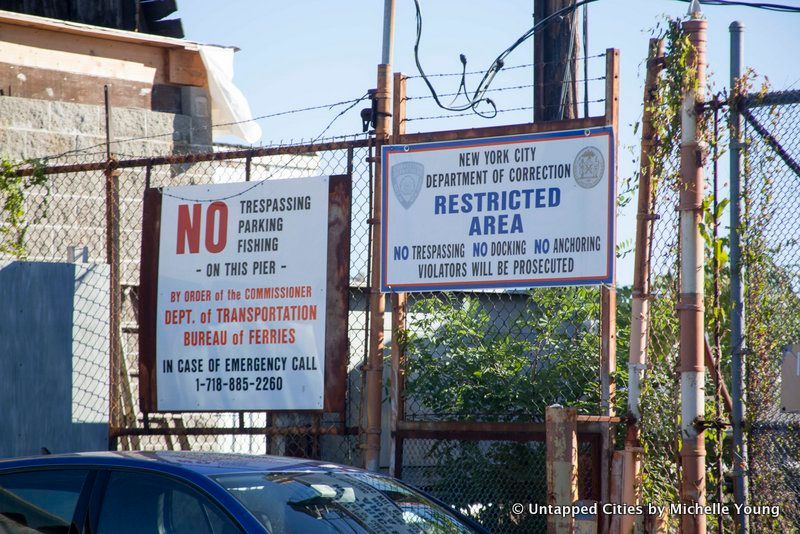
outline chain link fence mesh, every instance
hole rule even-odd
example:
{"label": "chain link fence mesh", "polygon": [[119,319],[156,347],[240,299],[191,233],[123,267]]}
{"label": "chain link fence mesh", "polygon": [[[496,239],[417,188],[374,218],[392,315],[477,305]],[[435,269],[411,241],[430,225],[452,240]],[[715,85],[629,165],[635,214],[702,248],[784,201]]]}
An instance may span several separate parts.
{"label": "chain link fence mesh", "polygon": [[[529,505],[547,505],[546,466],[546,447],[544,441],[466,440],[410,439],[404,441],[403,480],[433,495],[464,513],[474,517],[492,533],[528,533],[547,532],[547,514],[530,513]],[[579,500],[600,500],[598,472],[595,464],[600,453],[600,440],[579,441],[578,462],[578,476]],[[525,513],[513,513],[512,506],[519,503],[525,506]]]}
{"label": "chain link fence mesh", "polygon": [[[458,422],[495,423],[544,423],[545,408],[553,403],[577,408],[581,415],[601,415],[601,290],[597,286],[513,290],[408,294],[406,329],[403,333],[404,365],[403,420],[416,423]],[[481,521],[492,532],[545,532],[546,514],[512,514],[510,508],[513,503],[546,504],[545,444],[541,435],[528,441],[506,441],[497,436],[497,440],[403,439],[402,478]],[[473,111],[459,113],[445,112],[432,106],[432,100],[419,77],[409,77],[405,126],[412,132],[421,128],[449,130],[472,123]],[[526,65],[508,68],[509,83],[497,85],[490,96],[497,104],[497,116],[481,125],[529,122],[534,107],[507,108],[503,103],[508,95],[531,89]],[[584,93],[606,95],[606,53],[586,57],[588,80],[579,80],[580,96],[576,117],[601,116],[605,113],[605,98],[589,101]],[[599,487],[590,486],[595,475],[599,481],[599,442],[581,443],[581,498],[600,500]],[[433,75],[430,80],[448,100],[466,95],[444,92],[447,87],[459,85],[460,73]],[[472,81],[478,74],[467,72],[465,79]]]}
{"label": "chain link fence mesh", "polygon": [[[220,451],[287,455],[322,459],[352,465],[362,465],[361,438],[365,424],[362,398],[367,347],[370,258],[370,208],[372,201],[372,157],[374,150],[364,138],[331,150],[299,150],[300,145],[269,147],[269,156],[233,157],[219,152],[212,162],[190,154],[182,158],[141,160],[141,165],[118,168],[119,198],[118,243],[121,317],[118,358],[108,376],[89,365],[81,373],[112,384],[111,396],[91,400],[86,407],[107,414],[119,449],[158,449]],[[346,414],[267,413],[263,412],[158,414],[141,412],[139,405],[138,360],[138,291],[142,233],[142,199],[146,187],[219,183],[345,173],[353,176],[350,283],[348,403]],[[601,415],[600,357],[601,345],[601,290],[595,286],[508,291],[416,294],[409,298],[405,406],[404,419],[412,421],[543,422],[545,406],[557,403],[577,407],[581,415]],[[545,516],[514,519],[504,507],[514,502],[545,503],[544,441],[406,440],[404,479],[428,489],[445,501],[483,518],[482,509],[498,531],[523,532],[544,528]],[[105,151],[98,146],[94,152],[69,153],[47,161],[48,166],[96,163],[95,169],[48,174],[44,184],[32,186],[25,197],[24,250],[5,247],[15,236],[3,234],[2,257],[51,262],[106,263],[108,230]],[[597,461],[599,444],[581,444],[581,496],[599,500]],[[588,57],[588,88],[592,94],[606,87],[606,53]],[[492,125],[527,122],[532,108],[502,110]],[[605,113],[604,98],[580,103],[579,116],[596,116]],[[108,287],[90,295],[101,309],[108,309]],[[406,120],[446,121],[452,130],[452,117],[419,117]],[[498,91],[524,90],[528,85],[511,83]],[[100,332],[109,325],[107,313],[94,328]],[[109,347],[96,345],[91,349],[108,358]],[[469,468],[461,461],[469,458],[475,465]],[[465,112],[465,121],[475,116]]]}
{"label": "chain link fence mesh", "polygon": [[406,364],[406,420],[444,421],[445,420],[543,422],[545,407],[556,403],[579,408],[579,413],[597,415],[600,408],[600,290],[595,287],[574,287],[498,293],[482,292],[419,295],[409,299]]}
{"label": "chain link fence mesh", "polygon": [[[314,146],[269,147],[274,155],[233,158],[217,153],[214,161],[197,161],[191,156],[160,165],[159,160],[142,160],[142,165],[118,169],[119,195],[119,239],[118,243],[121,308],[119,364],[108,369],[109,297],[107,254],[108,223],[114,212],[107,213],[106,170],[79,170],[48,174],[41,184],[28,187],[24,199],[24,222],[18,232],[8,231],[2,235],[2,258],[45,262],[73,262],[103,269],[101,287],[88,288],[79,296],[94,306],[81,305],[81,309],[100,310],[93,315],[83,313],[77,320],[76,341],[80,349],[93,357],[80,357],[73,386],[75,403],[83,415],[99,414],[109,421],[119,449],[202,450],[285,455],[323,459],[351,465],[362,464],[358,429],[363,426],[361,418],[362,366],[366,352],[367,312],[367,281],[369,277],[369,218],[372,191],[369,141],[359,138],[334,150],[316,150]],[[138,363],[138,291],[142,233],[142,198],[146,187],[220,183],[344,173],[352,172],[352,193],[348,389],[347,412],[340,414],[267,413],[263,412],[156,414],[142,413],[139,408]],[[47,164],[104,167],[105,152],[63,155]],[[116,390],[107,395],[109,382]]]}
{"label": "chain link fence mesh", "polygon": [[745,145],[744,151],[743,248],[745,300],[747,414],[749,449],[750,501],[755,506],[779,506],[781,512],[778,518],[768,514],[751,516],[752,529],[759,532],[787,532],[800,530],[800,414],[781,409],[781,363],[791,344],[800,342],[800,220],[797,216],[800,201],[800,91],[766,93],[747,100],[742,108]]}

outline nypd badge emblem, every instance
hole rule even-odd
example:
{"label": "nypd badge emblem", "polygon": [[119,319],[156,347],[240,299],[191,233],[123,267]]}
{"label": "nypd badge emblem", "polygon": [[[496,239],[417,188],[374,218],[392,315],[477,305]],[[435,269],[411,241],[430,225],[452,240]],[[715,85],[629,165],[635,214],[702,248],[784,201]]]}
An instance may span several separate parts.
{"label": "nypd badge emblem", "polygon": [[408,209],[416,200],[420,192],[425,172],[424,167],[421,163],[413,162],[403,162],[395,164],[391,168],[391,179],[392,185],[396,198],[405,209]]}
{"label": "nypd badge emblem", "polygon": [[579,151],[574,161],[573,168],[575,182],[582,188],[587,189],[594,188],[600,181],[604,175],[605,167],[604,159],[600,151],[594,147],[586,147]]}

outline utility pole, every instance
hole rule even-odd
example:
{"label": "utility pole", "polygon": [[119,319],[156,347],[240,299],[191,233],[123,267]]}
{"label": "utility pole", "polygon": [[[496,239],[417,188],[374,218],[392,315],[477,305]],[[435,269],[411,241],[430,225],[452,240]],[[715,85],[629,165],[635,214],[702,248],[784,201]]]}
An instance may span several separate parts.
{"label": "utility pole", "polygon": [[693,512],[681,514],[681,532],[702,534],[706,532],[706,515],[698,508],[705,505],[705,475],[704,410],[705,406],[704,385],[705,374],[704,349],[704,246],[700,231],[704,192],[703,149],[699,136],[700,117],[698,111],[705,98],[705,58],[707,22],[701,19],[699,4],[692,3],[691,19],[682,24],[692,46],[688,63],[695,66],[696,79],[690,87],[685,88],[681,110],[680,198],[679,202],[680,224],[680,263],[681,271],[678,310],[680,330],[681,412],[681,461],[682,467],[681,502]]}
{"label": "utility pole", "polygon": [[[577,26],[577,12],[573,10],[559,20],[554,20],[535,33],[534,38],[534,122],[577,118],[577,52],[579,48],[579,40]],[[534,23],[538,23],[557,11],[573,5],[575,0],[534,0]]]}
{"label": "utility pole", "polygon": [[[748,486],[746,471],[748,461],[747,446],[744,436],[743,425],[745,414],[745,397],[744,376],[746,349],[744,333],[744,306],[742,284],[742,262],[739,229],[741,224],[741,119],[735,100],[730,107],[730,237],[731,269],[730,292],[733,308],[731,316],[731,359],[732,391],[733,463],[734,492],[736,504],[743,505],[747,504]],[[742,73],[742,35],[745,25],[738,20],[730,24],[730,85],[733,98],[739,96],[736,88]],[[739,534],[746,534],[750,528],[747,514],[740,513],[737,520],[737,526]]]}
{"label": "utility pole", "polygon": [[373,118],[375,125],[375,136],[376,148],[374,162],[375,169],[374,176],[371,227],[371,269],[369,303],[370,317],[369,348],[365,369],[366,373],[366,408],[367,416],[365,466],[368,471],[378,472],[379,466],[381,439],[381,417],[383,386],[384,327],[385,297],[380,291],[381,213],[382,183],[382,168],[381,147],[388,141],[391,130],[389,126],[391,91],[391,67],[394,18],[394,0],[385,0],[382,55],[377,74],[377,89],[374,97],[376,114]]}

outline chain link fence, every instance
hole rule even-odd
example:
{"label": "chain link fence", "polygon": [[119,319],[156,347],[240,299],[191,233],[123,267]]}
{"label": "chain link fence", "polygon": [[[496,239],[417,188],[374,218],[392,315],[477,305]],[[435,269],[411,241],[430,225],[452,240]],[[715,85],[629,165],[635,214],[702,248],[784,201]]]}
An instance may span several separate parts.
{"label": "chain link fence", "polygon": [[[371,148],[365,139],[329,151],[295,146],[270,148],[271,155],[234,157],[218,152],[212,161],[201,161],[209,155],[146,159],[118,166],[119,239],[113,240],[114,210],[107,214],[106,184],[110,173],[99,153],[95,165],[75,156],[57,162],[73,168],[58,172],[49,167],[46,182],[27,191],[25,202],[27,224],[17,257],[32,261],[98,264],[105,267],[109,234],[118,254],[120,302],[119,349],[114,392],[87,400],[85,409],[108,415],[115,447],[121,450],[196,450],[286,455],[321,459],[351,465],[363,465],[361,450],[363,365],[367,353],[370,207],[372,199]],[[142,199],[146,187],[232,182],[350,172],[353,178],[350,284],[348,403],[346,414],[315,414],[255,412],[220,413],[143,413],[139,406],[138,327],[139,269],[142,241]],[[600,290],[592,286],[500,292],[414,294],[408,301],[406,419],[420,421],[543,422],[544,407],[555,402],[578,407],[581,414],[597,414],[600,406]],[[511,503],[546,503],[545,445],[543,439],[534,441],[408,439],[403,459],[403,478],[487,523],[494,532],[545,531],[546,516],[511,514]],[[599,441],[580,443],[581,498],[599,500]],[[78,370],[84,380],[109,382],[107,343],[90,347],[101,359]],[[100,312],[99,333],[88,340],[107,339],[109,290],[105,281],[89,297]]]}
{"label": "chain link fence", "polygon": [[[117,163],[108,164],[105,151],[66,154],[49,161],[40,184],[32,180],[24,195],[24,219],[18,231],[1,235],[0,257],[43,262],[70,262],[104,265],[116,255],[118,284],[111,299],[107,288],[90,296],[101,310],[108,310],[110,300],[118,299],[120,322],[116,333],[105,337],[118,347],[98,344],[90,349],[101,355],[113,354],[109,374],[101,376],[102,365],[81,370],[111,383],[110,395],[92,399],[90,408],[108,415],[113,447],[123,450],[203,450],[310,457],[352,465],[363,465],[361,443],[365,428],[364,387],[369,325],[370,235],[374,149],[364,137],[345,141],[324,140],[306,145],[273,146],[247,151],[169,155],[134,160],[122,153]],[[142,201],[145,188],[321,175],[352,174],[348,387],[346,414],[327,414],[252,412],[218,413],[142,413],[139,404],[139,267],[142,245]],[[413,294],[407,302],[407,329],[400,340],[406,352],[403,420],[420,422],[543,423],[545,407],[556,403],[577,408],[581,415],[603,415],[601,383],[601,289],[594,286],[521,290]],[[545,437],[531,435],[529,439],[407,439],[402,460],[403,478],[480,519],[497,532],[543,531],[546,516],[514,516],[507,507],[514,503],[546,503]],[[581,498],[600,500],[599,478],[600,434],[590,436],[580,446]],[[576,81],[593,94],[608,86],[608,54],[586,57],[589,79]],[[589,100],[585,93],[577,115],[599,121],[607,110],[604,98]],[[493,125],[529,121],[530,107],[501,109]],[[445,121],[451,130],[453,117],[421,116],[405,120]],[[531,86],[511,81],[497,92],[523,90]],[[114,207],[113,182],[118,182],[118,212]],[[475,118],[468,111],[462,120]],[[108,325],[105,315],[99,329]]]}
{"label": "chain link fence", "polygon": [[[109,288],[107,282],[80,296],[101,312],[99,317],[77,313],[77,342],[85,351],[99,357],[80,359],[89,362],[76,370],[76,400],[84,413],[101,413],[108,418],[117,449],[222,451],[317,458],[352,465],[362,465],[359,437],[362,424],[361,393],[363,389],[362,367],[366,351],[369,262],[369,215],[372,198],[371,149],[367,138],[325,143],[330,149],[319,149],[319,144],[270,147],[259,151],[192,155],[122,161],[115,172],[106,168],[104,153],[63,155],[44,171],[43,179],[30,178],[24,197],[24,219],[17,228],[9,228],[2,236],[2,257],[9,260],[20,259],[43,262],[71,262],[106,267],[109,254],[118,255],[120,306],[118,365],[108,368]],[[159,414],[143,413],[139,410],[138,315],[139,268],[142,240],[142,201],[145,188],[192,184],[204,184],[352,173],[352,217],[351,226],[349,344],[348,383],[346,413],[322,414],[252,412]],[[107,198],[107,180],[112,171],[118,181],[119,219]],[[94,395],[105,388],[85,387],[88,380],[112,385],[111,394]],[[118,227],[118,240],[108,228]],[[91,329],[93,334],[82,336],[82,329]]]}
{"label": "chain link fence", "polygon": [[[800,329],[800,300],[797,296],[800,267],[800,223],[797,218],[800,165],[796,162],[800,153],[800,91],[764,92],[737,101],[744,119],[743,220],[741,229],[745,298],[747,440],[749,444],[749,504],[767,511],[748,515],[753,532],[790,532],[800,528],[798,508],[800,492],[800,415],[781,408],[781,366]],[[676,307],[679,295],[680,273],[678,190],[680,156],[677,145],[663,157],[652,201],[650,285],[651,289],[647,371],[642,384],[641,401],[642,484],[643,502],[664,505],[680,502],[680,336]],[[727,163],[729,139],[726,104],[717,97],[706,110],[705,123],[707,132],[706,191],[702,229],[706,250],[705,296],[707,348],[712,360],[718,360],[724,383],[730,384],[729,259],[727,255],[727,181],[720,167]],[[717,390],[713,368],[707,363],[706,386],[706,421],[711,424],[706,432],[707,500],[733,506],[732,447],[728,413]],[[733,528],[733,514],[709,517],[709,527]],[[671,531],[677,529],[678,517],[667,517],[665,527]]]}
{"label": "chain link fence", "polygon": [[779,517],[765,514],[751,516],[751,527],[758,532],[787,532],[800,530],[800,414],[782,409],[781,381],[790,377],[780,375],[784,356],[793,356],[791,345],[800,342],[800,222],[797,216],[800,198],[800,91],[766,93],[745,99],[741,108],[744,126],[743,260],[745,272],[745,329],[747,349],[746,374],[750,493],[750,503],[755,506],[779,506]]}
{"label": "chain link fence", "polygon": [[[463,512],[472,516],[493,533],[528,533],[547,532],[547,514],[528,513],[529,505],[547,505],[546,466],[546,447],[544,441],[410,439],[404,443],[404,464],[402,476],[404,480],[434,495]],[[578,461],[578,487],[580,500],[600,501],[599,472],[596,465],[601,445],[599,438],[579,442]],[[524,504],[526,512],[520,514],[512,511],[512,506],[518,503]]]}
{"label": "chain link fence", "polygon": [[415,296],[409,303],[406,379],[406,420],[441,421],[445,420],[543,422],[545,407],[555,403],[579,408],[579,413],[598,415],[600,407],[600,290],[595,287],[571,287],[497,293],[455,293]]}

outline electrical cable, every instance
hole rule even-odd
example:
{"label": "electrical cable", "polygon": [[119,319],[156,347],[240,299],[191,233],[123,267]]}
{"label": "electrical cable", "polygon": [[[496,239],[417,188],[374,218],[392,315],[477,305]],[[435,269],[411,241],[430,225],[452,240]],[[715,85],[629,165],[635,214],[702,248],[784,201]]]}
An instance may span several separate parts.
{"label": "electrical cable", "polygon": [[[701,5],[715,6],[738,7],[748,7],[772,11],[788,13],[800,13],[800,6],[793,6],[782,4],[759,2],[748,2],[737,0],[698,0]],[[686,3],[692,2],[690,0],[677,0]]]}
{"label": "electrical cable", "polygon": [[[580,0],[549,15],[536,23],[498,56],[485,72],[483,77],[470,98],[466,88],[467,62],[465,54],[460,54],[460,60],[462,64],[461,79],[456,95],[463,93],[468,99],[466,103],[458,106],[453,105],[457,97],[448,105],[444,105],[441,101],[438,94],[430,81],[421,64],[419,53],[422,31],[422,16],[419,0],[414,0],[416,15],[416,38],[414,46],[414,58],[420,76],[428,87],[434,100],[439,107],[448,111],[459,112],[471,111],[478,116],[485,118],[494,118],[497,114],[497,108],[495,102],[484,96],[498,72],[503,68],[506,57],[543,27],[571,13],[581,7],[599,0]],[[699,0],[699,4],[711,6],[747,7],[787,13],[800,13],[800,6],[792,6],[781,4],[758,2],[753,3],[737,0]],[[491,112],[482,112],[477,109],[481,103],[491,106]],[[692,0],[677,0],[688,4]]]}
{"label": "electrical cable", "polygon": [[[419,0],[414,0],[416,12],[416,39],[414,47],[415,62],[421,77],[430,90],[434,100],[439,107],[446,110],[456,112],[471,111],[482,118],[494,118],[497,114],[497,108],[494,102],[485,95],[494,78],[504,65],[506,57],[543,27],[584,5],[598,1],[599,0],[580,0],[551,14],[535,24],[497,57],[487,70],[470,98],[465,91],[468,101],[460,106],[444,105],[441,101],[438,94],[425,73],[419,57],[419,48],[422,32],[422,16]],[[466,57],[461,53],[462,72],[459,90],[466,89]],[[485,112],[478,110],[478,106],[483,103],[491,107],[491,112]]]}

